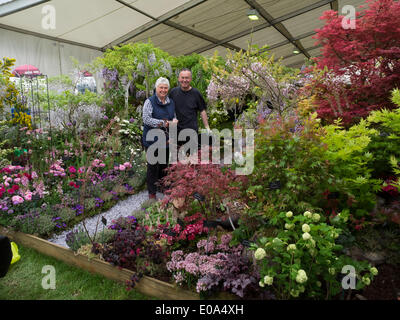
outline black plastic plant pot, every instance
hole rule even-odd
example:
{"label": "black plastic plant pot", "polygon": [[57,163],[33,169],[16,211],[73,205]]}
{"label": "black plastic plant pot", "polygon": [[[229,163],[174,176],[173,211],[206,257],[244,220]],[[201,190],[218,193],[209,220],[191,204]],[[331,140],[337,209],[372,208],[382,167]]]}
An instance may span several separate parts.
{"label": "black plastic plant pot", "polygon": [[217,221],[205,220],[203,222],[203,227],[211,228],[212,229],[217,227],[218,226],[218,222]]}
{"label": "black plastic plant pot", "polygon": [[327,198],[330,199],[338,199],[340,195],[340,193],[338,192],[332,192],[328,194]]}
{"label": "black plastic plant pot", "polygon": [[247,240],[242,240],[241,244],[245,247],[250,247],[253,243],[254,245],[254,242]]}
{"label": "black plastic plant pot", "polygon": [[[230,222],[229,217],[223,220],[221,219],[217,219],[216,221],[220,226],[226,230],[233,230],[238,227],[238,222],[239,218],[232,218],[231,216],[231,220]],[[233,228],[232,226],[233,223]],[[231,222],[232,220],[232,224]]]}
{"label": "black plastic plant pot", "polygon": [[281,183],[278,179],[278,181],[274,181],[269,183],[269,189],[274,190],[281,189]]}
{"label": "black plastic plant pot", "polygon": [[201,193],[195,192],[193,195],[194,198],[199,201],[205,201],[205,196],[200,194]]}

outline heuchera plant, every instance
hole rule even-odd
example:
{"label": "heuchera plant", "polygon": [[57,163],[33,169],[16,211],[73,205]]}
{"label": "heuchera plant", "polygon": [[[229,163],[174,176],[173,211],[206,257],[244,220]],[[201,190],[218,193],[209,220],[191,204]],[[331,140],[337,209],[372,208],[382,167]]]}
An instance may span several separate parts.
{"label": "heuchera plant", "polygon": [[177,284],[181,285],[186,284],[190,286],[195,286],[197,292],[204,292],[223,287],[221,288],[225,291],[229,291],[243,298],[247,288],[258,281],[252,267],[252,261],[242,254],[243,246],[241,245],[230,247],[229,243],[232,239],[230,234],[226,234],[221,237],[220,243],[215,235],[207,240],[200,240],[197,244],[198,251],[186,254],[181,250],[174,251],[171,255],[171,259],[167,264],[167,269],[172,273]]}
{"label": "heuchera plant", "polygon": [[370,111],[382,108],[393,109],[394,105],[390,100],[389,91],[400,86],[400,31],[398,27],[400,23],[400,2],[391,0],[368,0],[369,7],[361,13],[357,12],[356,17],[353,21],[355,28],[343,27],[346,19],[332,10],[326,11],[320,19],[326,21],[325,26],[317,30],[316,39],[316,44],[323,44],[322,57],[316,58],[317,68],[321,70],[326,67],[329,71],[318,81],[316,95],[318,106],[317,110],[319,117],[329,122],[339,117],[343,119],[343,123],[347,125],[366,117]]}

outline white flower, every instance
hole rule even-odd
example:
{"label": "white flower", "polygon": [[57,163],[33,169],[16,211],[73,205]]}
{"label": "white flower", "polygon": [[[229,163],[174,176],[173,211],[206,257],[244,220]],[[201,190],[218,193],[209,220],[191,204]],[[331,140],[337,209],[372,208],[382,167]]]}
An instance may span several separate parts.
{"label": "white flower", "polygon": [[286,214],[287,219],[288,218],[291,218],[293,215],[292,211],[288,211]]}
{"label": "white flower", "polygon": [[315,213],[315,214],[312,215],[312,219],[314,222],[318,222],[320,219],[320,215]]}
{"label": "white flower", "polygon": [[293,228],[294,226],[294,224],[292,224],[286,223],[285,225],[285,229],[288,229],[289,230]]}
{"label": "white flower", "polygon": [[306,241],[311,239],[312,238],[310,234],[307,232],[305,234],[304,232],[302,236],[303,240],[307,240]]}
{"label": "white flower", "polygon": [[299,269],[296,277],[296,281],[301,284],[307,282],[308,278],[305,271],[302,269],[300,269],[300,271]]}
{"label": "white flower", "polygon": [[294,297],[298,297],[299,295],[299,291],[297,290],[291,289],[290,294]]}
{"label": "white flower", "polygon": [[310,232],[310,226],[307,224],[303,224],[302,226],[302,230],[305,234],[306,233]]}
{"label": "white flower", "polygon": [[312,218],[312,213],[308,211],[306,211],[305,213],[304,211],[304,216],[308,218]]}
{"label": "white flower", "polygon": [[260,280],[259,282],[259,286],[262,287],[264,287],[264,283],[263,280]]}
{"label": "white flower", "polygon": [[273,281],[273,277],[269,276],[265,276],[264,279],[264,283],[268,285],[272,285]]}
{"label": "white flower", "polygon": [[372,275],[376,276],[378,273],[378,269],[376,267],[372,267],[371,269],[370,267],[370,271]]}
{"label": "white flower", "polygon": [[369,285],[371,281],[369,277],[368,276],[364,276],[362,279],[362,281],[365,285]]}
{"label": "white flower", "polygon": [[295,244],[289,244],[287,247],[287,251],[295,251],[297,248]]}
{"label": "white flower", "polygon": [[264,249],[263,248],[259,248],[255,251],[254,256],[256,260],[262,260],[266,255],[266,253]]}

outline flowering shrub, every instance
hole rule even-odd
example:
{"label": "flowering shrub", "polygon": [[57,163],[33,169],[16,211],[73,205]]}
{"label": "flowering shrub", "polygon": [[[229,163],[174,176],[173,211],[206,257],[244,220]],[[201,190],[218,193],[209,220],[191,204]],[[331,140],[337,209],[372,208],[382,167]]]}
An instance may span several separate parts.
{"label": "flowering shrub", "polygon": [[191,216],[186,216],[183,221],[183,222],[173,225],[169,222],[163,224],[159,224],[156,229],[153,237],[157,240],[165,240],[168,245],[176,247],[183,243],[187,243],[186,244],[195,240],[197,236],[203,235],[208,233],[208,228],[204,226],[205,219],[199,212]]}
{"label": "flowering shrub", "polygon": [[[278,229],[276,237],[264,237],[259,240],[259,244],[253,247],[255,251],[254,256],[260,268],[260,286],[271,288],[279,299],[288,299],[292,297],[329,298],[339,293],[341,289],[341,283],[338,276],[344,265],[351,265],[355,267],[357,276],[357,290],[369,284],[375,275],[375,269],[365,262],[354,261],[350,258],[340,254],[341,246],[335,243],[341,232],[341,229],[323,222],[324,218],[318,214],[307,211],[302,214],[294,214],[290,211],[282,212],[269,222]],[[340,215],[336,220],[338,224],[343,224]]]}
{"label": "flowering shrub", "polygon": [[227,110],[231,109],[235,110],[235,121],[237,114],[251,101],[257,101],[259,109],[269,105],[274,111],[280,115],[293,108],[293,102],[296,98],[296,88],[295,83],[297,80],[296,74],[292,74],[282,67],[281,63],[274,61],[274,57],[268,57],[268,52],[252,47],[246,51],[234,53],[228,53],[225,65],[219,67],[212,59],[210,66],[213,72],[213,74],[207,89],[207,94],[210,104],[222,103]]}
{"label": "flowering shrub", "polygon": [[336,119],[341,118],[346,126],[368,116],[371,111],[384,108],[393,110],[394,106],[389,99],[388,92],[400,84],[398,50],[400,37],[400,32],[397,27],[400,23],[400,16],[396,13],[400,10],[400,5],[397,1],[389,0],[371,0],[362,12],[357,12],[354,20],[355,28],[343,28],[344,17],[333,10],[325,11],[320,19],[326,21],[325,25],[316,33],[317,44],[323,44],[322,57],[316,58],[317,66],[321,71],[325,66],[329,71],[316,81],[318,90],[316,97],[318,106],[317,110],[319,117],[331,123]]}
{"label": "flowering shrub", "polygon": [[167,269],[172,273],[176,283],[180,285],[187,284],[190,286],[195,286],[197,292],[205,292],[220,288],[225,291],[229,291],[243,298],[247,289],[252,284],[257,282],[257,278],[253,272],[252,263],[247,257],[242,255],[243,247],[240,245],[230,248],[229,243],[232,239],[230,234],[226,234],[221,236],[220,242],[215,235],[207,240],[201,240],[197,242],[197,252],[193,252],[186,254],[181,250],[172,252],[171,259],[167,264]]}
{"label": "flowering shrub", "polygon": [[194,200],[193,196],[195,192],[199,193],[205,197],[204,204],[209,215],[216,216],[219,214],[217,208],[224,198],[234,199],[240,196],[240,191],[239,184],[246,179],[244,176],[239,176],[235,175],[234,171],[230,169],[225,169],[216,164],[185,164],[180,162],[171,165],[166,169],[167,174],[162,180],[166,189],[164,193],[166,196],[163,201],[164,203],[175,200],[179,201],[184,200],[180,207],[182,210],[189,209]]}
{"label": "flowering shrub", "polygon": [[0,212],[2,213],[0,216],[0,221],[6,218],[5,214],[21,213],[28,208],[32,200],[43,198],[46,192],[43,185],[43,181],[40,179],[35,171],[29,172],[28,168],[20,166],[15,166],[9,165],[0,169],[1,178],[0,187]]}
{"label": "flowering shrub", "polygon": [[253,173],[249,178],[249,187],[247,188],[248,204],[251,208],[251,212],[267,217],[272,217],[280,210],[304,210],[314,207],[320,207],[323,192],[329,185],[334,183],[334,178],[329,171],[329,165],[324,158],[325,149],[318,128],[318,123],[314,117],[301,122],[295,117],[286,119],[279,117],[277,119],[263,122],[256,134],[254,160],[255,167]]}

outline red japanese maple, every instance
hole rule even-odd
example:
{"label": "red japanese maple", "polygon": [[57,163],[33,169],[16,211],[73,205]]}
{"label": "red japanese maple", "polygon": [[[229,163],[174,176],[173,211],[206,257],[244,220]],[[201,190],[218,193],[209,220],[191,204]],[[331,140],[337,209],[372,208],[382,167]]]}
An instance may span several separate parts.
{"label": "red japanese maple", "polygon": [[318,105],[317,114],[329,122],[340,117],[347,124],[353,123],[368,115],[370,111],[383,108],[391,109],[396,106],[390,101],[390,92],[393,88],[400,87],[400,2],[392,0],[366,0],[369,7],[364,9],[361,13],[356,13],[355,28],[343,28],[342,23],[344,17],[331,10],[325,12],[320,19],[326,20],[325,26],[317,31],[315,38],[318,44],[323,44],[322,56],[316,59],[318,69],[329,68],[328,74],[316,84],[318,91],[317,97]]}

